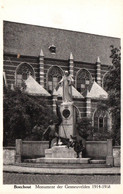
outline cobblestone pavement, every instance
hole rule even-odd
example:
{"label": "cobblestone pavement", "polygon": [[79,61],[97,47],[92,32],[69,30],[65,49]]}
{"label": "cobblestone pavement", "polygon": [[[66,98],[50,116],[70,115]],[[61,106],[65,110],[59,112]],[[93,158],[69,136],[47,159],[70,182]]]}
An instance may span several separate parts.
{"label": "cobblestone pavement", "polygon": [[3,184],[120,184],[120,175],[54,175],[49,175],[31,174],[14,173],[10,173],[6,172],[8,173],[3,173]]}
{"label": "cobblestone pavement", "polygon": [[63,168],[65,169],[61,168],[39,168],[32,166],[34,167],[28,167],[27,165],[27,167],[11,165],[4,165],[3,167],[3,171],[6,172],[11,172],[26,173],[26,174],[30,173],[41,174],[64,174],[83,175],[81,174],[90,175],[119,175],[120,173],[120,168],[112,167],[114,168],[93,168],[77,169],[69,169]]}

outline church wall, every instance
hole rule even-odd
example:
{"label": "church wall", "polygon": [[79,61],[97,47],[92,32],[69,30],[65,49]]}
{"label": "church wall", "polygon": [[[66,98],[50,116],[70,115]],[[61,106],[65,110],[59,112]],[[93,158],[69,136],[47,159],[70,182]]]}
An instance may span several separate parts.
{"label": "church wall", "polygon": [[47,81],[46,77],[47,79],[47,74],[50,67],[55,66],[56,66],[60,67],[63,71],[68,70],[68,61],[56,60],[48,59],[44,58],[44,87],[47,88]]}
{"label": "church wall", "polygon": [[92,64],[82,63],[75,62],[74,65],[74,74],[76,77],[76,73],[81,69],[87,69],[91,74],[93,78],[96,77],[96,64]]}
{"label": "church wall", "polygon": [[[39,82],[39,58],[38,56],[36,57],[20,56],[20,58],[17,58],[17,55],[15,55],[5,54],[4,57],[4,67],[3,67],[6,73],[6,76],[8,84],[9,86],[12,82],[14,85],[15,81],[15,74],[17,66],[21,63],[28,63],[34,68],[36,80],[37,81]],[[44,58],[44,86],[46,89],[46,76],[48,71],[51,66],[55,65],[59,67],[64,71],[69,69],[69,60],[67,61],[63,60],[59,60],[49,59]],[[93,78],[96,78],[96,64],[90,64],[86,63],[74,62],[74,81],[76,78],[76,74],[80,69],[84,68],[88,70],[91,74]],[[103,75],[107,72],[108,68],[106,65],[101,65],[101,76],[103,79]]]}
{"label": "church wall", "polygon": [[[37,81],[39,82],[39,58],[37,57],[32,57],[20,56],[20,58],[16,58],[18,57],[14,55],[4,55],[4,69],[6,73],[6,77],[7,79],[8,85],[11,85],[11,83],[15,84],[15,74],[17,66],[21,63],[28,63],[34,68],[36,80]],[[69,60],[67,61],[63,60],[45,59],[44,57],[44,87],[47,88],[46,80],[46,76],[48,71],[50,67],[55,65],[59,67],[64,71],[69,69]],[[76,75],[77,71],[83,68],[87,69],[91,74],[94,79],[96,76],[96,64],[91,64],[76,62],[74,62],[74,80],[76,79]],[[75,104],[78,109],[79,109],[81,116],[82,117],[86,117],[86,104],[85,99],[74,99]],[[104,73],[107,72],[108,67],[105,65],[101,65],[101,77],[103,77]],[[92,115],[96,108],[97,102],[92,100],[92,107],[91,112],[92,110]],[[47,99],[47,103],[50,107],[52,104],[52,97],[49,99]]]}
{"label": "church wall", "polygon": [[74,103],[77,108],[78,108],[82,118],[85,117],[86,117],[86,104],[85,99],[74,99]]}
{"label": "church wall", "polygon": [[16,55],[12,55],[6,54],[5,56],[4,54],[4,59],[3,64],[4,64],[3,68],[6,73],[6,77],[7,79],[8,85],[15,84],[15,75],[17,66],[22,63],[29,63],[33,68],[35,72],[35,75],[37,82],[39,77],[39,73],[38,66],[39,66],[38,62],[38,58],[28,57],[20,56],[20,58],[16,58],[18,57]]}
{"label": "church wall", "polygon": [[44,64],[49,65],[56,65],[62,67],[60,68],[64,68],[67,67],[68,69],[68,61],[64,60],[60,60],[50,59],[46,59],[44,55]]}
{"label": "church wall", "polygon": [[93,114],[97,107],[98,100],[92,100],[91,103],[91,107],[92,117],[93,115]]}

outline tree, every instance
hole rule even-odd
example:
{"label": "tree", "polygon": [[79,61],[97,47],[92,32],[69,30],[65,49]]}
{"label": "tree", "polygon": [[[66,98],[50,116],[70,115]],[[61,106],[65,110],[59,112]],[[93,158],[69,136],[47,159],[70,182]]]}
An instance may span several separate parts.
{"label": "tree", "polygon": [[82,118],[78,120],[77,123],[76,128],[80,136],[87,140],[92,140],[93,139],[93,135],[94,129],[92,126],[91,119],[89,118]]}
{"label": "tree", "polygon": [[37,134],[37,138],[38,137],[40,141],[41,139],[42,134],[48,125],[50,119],[56,121],[56,117],[53,113],[50,107],[48,107],[44,99],[44,98],[39,97],[35,97],[29,96],[17,88],[16,87],[15,91],[7,90],[6,94],[4,95],[3,104],[4,108],[3,112],[4,132],[4,145],[10,144],[14,144],[15,140],[15,139],[19,138],[20,139],[25,139],[25,137],[29,137],[32,134],[32,130],[37,123],[40,125],[40,132],[33,131],[33,133]]}
{"label": "tree", "polygon": [[104,87],[108,93],[109,94],[109,98],[107,102],[108,107],[109,107],[112,114],[112,127],[114,135],[115,144],[117,145],[120,144],[120,110],[121,105],[120,102],[120,98],[121,92],[120,94],[121,84],[120,86],[121,77],[120,79],[121,72],[120,68],[121,64],[121,50],[120,48],[116,48],[113,46],[111,46],[111,56],[110,56],[112,60],[112,66],[109,67],[109,70],[106,76],[105,77],[104,83]]}

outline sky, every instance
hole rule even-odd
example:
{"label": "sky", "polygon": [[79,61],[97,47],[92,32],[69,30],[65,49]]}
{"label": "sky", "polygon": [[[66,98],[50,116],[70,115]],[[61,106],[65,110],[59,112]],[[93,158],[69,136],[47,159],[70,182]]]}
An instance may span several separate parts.
{"label": "sky", "polygon": [[123,33],[123,26],[122,28],[123,20],[123,0],[1,0],[1,11],[2,19],[5,20],[18,22],[43,26],[53,27],[63,29],[65,29],[102,35],[117,37],[121,37]]}

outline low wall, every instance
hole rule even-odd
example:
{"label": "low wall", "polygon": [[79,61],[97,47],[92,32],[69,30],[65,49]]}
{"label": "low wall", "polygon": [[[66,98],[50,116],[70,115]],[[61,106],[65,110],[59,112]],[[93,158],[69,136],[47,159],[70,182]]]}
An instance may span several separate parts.
{"label": "low wall", "polygon": [[[29,158],[44,157],[45,155],[45,149],[48,149],[49,143],[48,141],[22,141],[21,139],[17,139],[16,142],[16,148],[14,147],[4,147],[3,150],[3,163],[6,164],[13,164],[16,162],[22,162],[22,158]],[[121,150],[120,146],[116,146],[112,147],[112,139],[108,139],[107,141],[86,141],[86,157],[93,159],[93,158],[106,159],[106,164],[112,166],[114,165],[115,166],[119,167],[121,164]]]}
{"label": "low wall", "polygon": [[106,159],[107,153],[107,141],[86,141],[86,156],[90,158],[101,158],[99,159],[103,158],[101,159]]}
{"label": "low wall", "polygon": [[3,150],[3,164],[14,164],[15,162],[15,156],[16,154],[15,147],[4,147]]}
{"label": "low wall", "polygon": [[23,158],[31,158],[44,157],[45,155],[45,149],[48,149],[49,145],[49,142],[47,141],[22,141],[21,139],[17,139],[16,142],[16,162],[21,162]]}
{"label": "low wall", "polygon": [[32,158],[37,157],[44,157],[45,155],[45,149],[48,149],[49,145],[50,144],[46,141],[22,141],[22,156],[25,157],[23,156],[30,157],[34,157]]}
{"label": "low wall", "polygon": [[[48,141],[22,141],[21,139],[17,139],[16,142],[16,154],[15,161],[18,163],[22,162],[22,158],[29,158],[44,157],[45,155],[45,149],[48,149]],[[106,164],[110,166],[113,166],[113,154],[112,139],[108,139],[107,141],[86,141],[86,156],[90,158],[102,158],[106,159]]]}
{"label": "low wall", "polygon": [[86,144],[86,151],[87,157],[93,158],[97,159],[95,158],[102,159],[100,158],[105,159],[106,159],[106,163],[108,166],[112,166],[114,165],[113,152],[112,139],[107,139],[107,141],[87,141]]}

